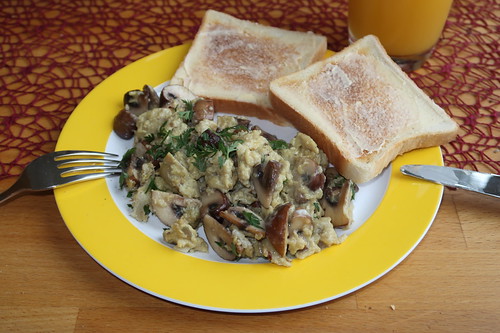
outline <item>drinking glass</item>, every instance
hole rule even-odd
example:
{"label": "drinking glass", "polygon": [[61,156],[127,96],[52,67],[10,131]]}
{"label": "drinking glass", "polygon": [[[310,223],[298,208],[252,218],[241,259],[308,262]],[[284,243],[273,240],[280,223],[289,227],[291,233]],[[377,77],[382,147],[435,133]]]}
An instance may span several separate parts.
{"label": "drinking glass", "polygon": [[349,39],[351,43],[364,36],[370,34],[376,35],[392,59],[406,71],[411,71],[417,69],[428,59],[440,37],[452,4],[452,0],[349,0],[348,24],[349,34]]}

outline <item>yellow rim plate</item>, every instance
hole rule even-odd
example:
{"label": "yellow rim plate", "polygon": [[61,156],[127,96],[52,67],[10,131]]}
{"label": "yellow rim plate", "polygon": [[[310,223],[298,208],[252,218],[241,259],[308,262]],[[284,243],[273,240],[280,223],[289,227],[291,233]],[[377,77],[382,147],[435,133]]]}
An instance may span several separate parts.
{"label": "yellow rim plate", "polygon": [[[249,264],[221,263],[199,259],[170,249],[145,235],[129,222],[113,201],[105,180],[97,180],[56,189],[55,196],[61,214],[68,228],[80,245],[102,266],[124,281],[150,294],[176,303],[209,310],[232,312],[272,312],[306,307],[340,297],[367,285],[391,270],[411,252],[427,232],[438,210],[443,191],[441,186],[400,175],[399,168],[405,164],[426,164],[443,165],[439,146],[410,152],[399,157],[393,162],[388,186],[384,197],[372,216],[341,245],[331,247],[304,260],[295,260],[292,267],[286,268],[268,264]],[[56,150],[75,149],[104,150],[112,129],[113,118],[122,106],[122,94],[128,90],[140,88],[145,84],[159,85],[171,77],[191,46],[187,44],[162,51],[139,60],[113,74],[100,84],[85,97],[69,118],[59,138]]]}

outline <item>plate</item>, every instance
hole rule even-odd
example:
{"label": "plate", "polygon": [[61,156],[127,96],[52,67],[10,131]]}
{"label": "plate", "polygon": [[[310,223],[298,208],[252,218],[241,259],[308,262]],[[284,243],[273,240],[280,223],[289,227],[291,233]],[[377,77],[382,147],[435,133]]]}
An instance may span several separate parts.
{"label": "plate", "polygon": [[[341,297],[368,285],[388,272],[403,260],[417,245],[429,229],[441,202],[443,187],[399,174],[399,167],[405,164],[443,164],[439,146],[415,151],[400,156],[374,181],[363,185],[361,198],[356,198],[356,228],[341,245],[335,245],[303,260],[294,260],[292,267],[287,268],[261,262],[223,262],[210,255],[206,257],[181,253],[170,248],[160,240],[161,234],[150,233],[128,217],[116,195],[116,181],[102,179],[60,188],[54,191],[59,210],[69,230],[85,251],[108,271],[132,286],[165,300],[197,308],[226,312],[253,313],[282,311],[306,307]],[[134,62],[107,78],[87,95],[70,116],[59,137],[56,150],[83,149],[102,151],[113,148],[120,154],[128,143],[113,142],[112,124],[113,118],[122,106],[122,97],[125,91],[141,88],[145,83],[157,87],[171,77],[191,46],[186,44],[161,51]]]}

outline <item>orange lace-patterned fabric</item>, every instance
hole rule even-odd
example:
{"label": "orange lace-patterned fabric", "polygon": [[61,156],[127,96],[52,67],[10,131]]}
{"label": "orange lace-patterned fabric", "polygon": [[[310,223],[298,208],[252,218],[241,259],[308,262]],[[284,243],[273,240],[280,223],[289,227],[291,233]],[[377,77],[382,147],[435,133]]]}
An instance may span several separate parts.
{"label": "orange lace-patterned fabric", "polygon": [[[38,156],[53,150],[62,127],[74,108],[91,89],[115,71],[146,55],[189,41],[194,37],[205,10],[215,9],[246,19],[283,28],[304,31],[313,31],[327,36],[330,50],[338,51],[347,45],[347,1],[313,0],[307,2],[285,0],[263,1],[219,1],[211,0],[189,1],[120,0],[26,1],[3,0],[0,11],[0,181],[19,175],[28,162]],[[500,173],[499,158],[499,44],[499,3],[495,0],[456,0],[447,23],[441,40],[432,58],[419,70],[409,75],[461,125],[460,135],[455,141],[443,147],[445,165]]]}

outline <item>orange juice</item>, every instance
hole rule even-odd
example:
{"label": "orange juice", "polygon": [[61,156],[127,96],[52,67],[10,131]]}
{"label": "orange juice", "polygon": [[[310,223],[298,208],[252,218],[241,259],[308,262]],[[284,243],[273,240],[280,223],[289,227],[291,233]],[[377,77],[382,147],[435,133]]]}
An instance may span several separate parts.
{"label": "orange juice", "polygon": [[453,0],[349,0],[349,32],[351,40],[355,40],[372,33],[378,37],[389,55],[393,57],[419,55],[429,52],[438,41],[445,23]]}

